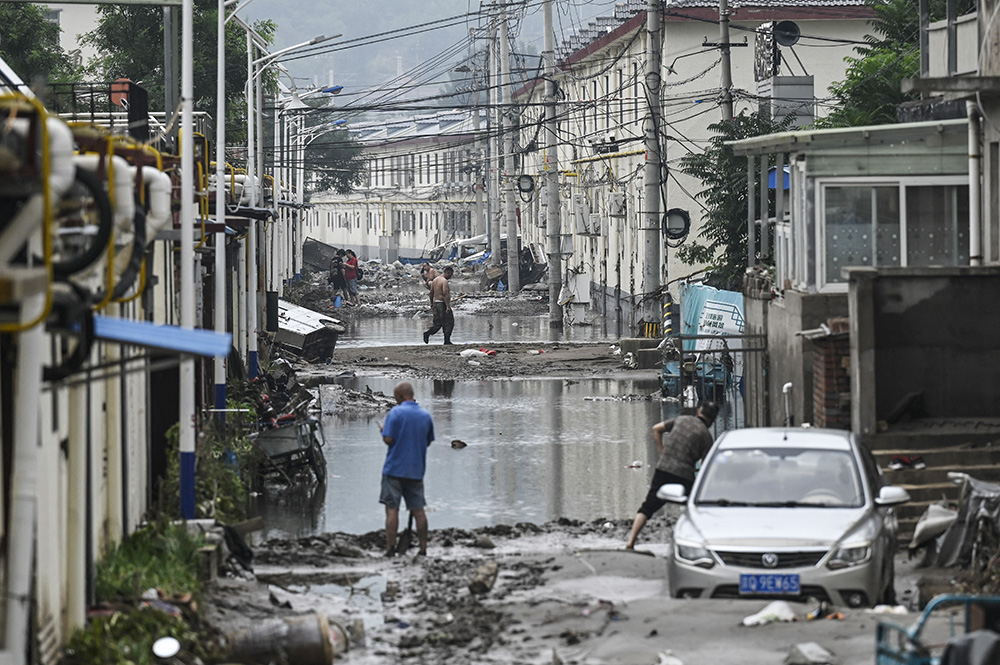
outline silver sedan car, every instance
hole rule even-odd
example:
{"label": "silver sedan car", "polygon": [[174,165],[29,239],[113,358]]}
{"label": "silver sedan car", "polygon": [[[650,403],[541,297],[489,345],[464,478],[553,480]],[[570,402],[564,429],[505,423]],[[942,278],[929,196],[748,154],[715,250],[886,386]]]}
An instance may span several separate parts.
{"label": "silver sedan car", "polygon": [[701,598],[814,598],[853,608],[894,602],[894,556],[896,548],[897,521],[892,507],[910,500],[904,489],[883,484],[882,474],[870,452],[848,431],[805,428],[748,428],[724,432],[708,452],[688,498],[682,485],[663,485],[657,494],[663,499],[685,505],[673,531],[673,548],[668,564],[669,587],[674,597]]}

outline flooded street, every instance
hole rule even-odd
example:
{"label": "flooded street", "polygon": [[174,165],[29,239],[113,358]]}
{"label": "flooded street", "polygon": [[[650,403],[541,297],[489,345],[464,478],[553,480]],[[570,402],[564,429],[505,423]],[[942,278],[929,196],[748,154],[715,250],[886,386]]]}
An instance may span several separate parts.
{"label": "flooded street", "polygon": [[[525,521],[539,523],[563,517],[585,520],[632,517],[648,487],[648,468],[631,468],[635,462],[648,463],[654,459],[650,425],[676,412],[677,404],[659,401],[659,383],[654,379],[632,380],[596,379],[573,380],[549,379],[491,381],[438,381],[414,379],[417,400],[434,416],[436,439],[428,452],[427,491],[431,528],[468,528]],[[267,527],[267,537],[297,537],[332,531],[361,533],[381,528],[385,513],[377,498],[384,452],[375,415],[347,417],[324,416],[329,476],[325,496],[271,495],[259,507]],[[365,378],[345,381],[345,387],[391,394],[396,380]],[[449,445],[456,438],[469,446],[457,451]]]}

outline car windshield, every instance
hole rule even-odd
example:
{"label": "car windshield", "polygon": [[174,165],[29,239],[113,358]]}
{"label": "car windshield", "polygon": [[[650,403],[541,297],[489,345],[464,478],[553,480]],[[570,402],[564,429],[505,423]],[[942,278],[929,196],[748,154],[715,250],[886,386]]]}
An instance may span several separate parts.
{"label": "car windshield", "polygon": [[779,448],[721,449],[703,467],[703,477],[696,499],[696,505],[793,507],[798,506],[841,507],[861,507],[864,503],[864,494],[859,473],[854,459],[848,451],[808,448]]}

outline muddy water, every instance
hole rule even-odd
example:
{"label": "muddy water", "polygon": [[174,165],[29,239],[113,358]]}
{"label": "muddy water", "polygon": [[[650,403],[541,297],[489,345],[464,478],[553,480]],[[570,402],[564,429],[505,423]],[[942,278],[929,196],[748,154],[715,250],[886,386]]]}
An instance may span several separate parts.
{"label": "muddy water", "polygon": [[[510,342],[546,341],[552,339],[547,315],[529,317],[521,316],[472,314],[456,309],[455,316],[456,321],[452,339],[457,344],[474,343],[485,344],[492,340],[502,340]],[[422,332],[431,325],[430,313],[413,317],[383,317],[363,318],[352,321],[346,333],[338,339],[337,345],[346,347],[371,346],[374,339],[383,345],[404,345],[420,343]],[[601,341],[616,342],[622,336],[611,325],[600,319],[585,325],[567,326],[557,339],[568,341],[587,342]],[[440,333],[434,340],[439,344],[441,340]]]}
{"label": "muddy water", "polygon": [[[659,391],[657,380],[593,380],[536,379],[470,382],[415,380],[416,400],[433,414],[437,439],[428,451],[428,468],[425,482],[431,528],[463,528],[528,521],[539,523],[562,517],[586,520],[632,517],[646,493],[655,452],[650,433],[652,423],[677,414],[677,404],[653,399],[621,399],[626,396],[644,397]],[[300,537],[330,531],[364,533],[384,526],[384,510],[377,500],[385,450],[376,425],[381,415],[341,417],[336,414],[323,417],[329,477],[326,489],[315,494],[270,493],[259,502],[259,513],[265,518],[267,537]],[[395,380],[363,378],[345,382],[345,387],[391,394]],[[468,444],[464,449],[452,449],[451,442],[456,439]]]}

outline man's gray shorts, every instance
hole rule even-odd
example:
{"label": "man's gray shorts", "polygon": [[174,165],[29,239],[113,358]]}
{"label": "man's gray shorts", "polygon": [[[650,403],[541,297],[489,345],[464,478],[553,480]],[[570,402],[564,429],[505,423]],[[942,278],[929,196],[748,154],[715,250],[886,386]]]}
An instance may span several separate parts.
{"label": "man's gray shorts", "polygon": [[405,500],[406,508],[411,511],[422,509],[426,506],[424,494],[423,480],[412,479],[383,475],[379,502],[390,508],[398,509],[401,504],[401,498]]}

